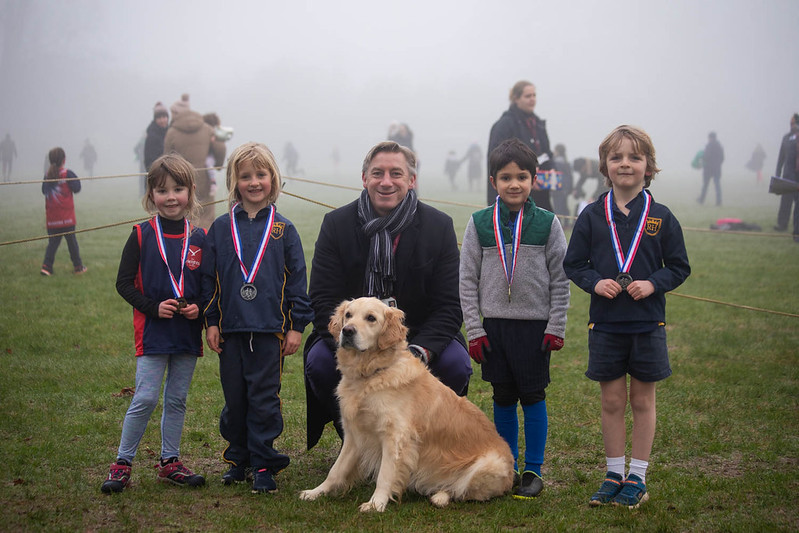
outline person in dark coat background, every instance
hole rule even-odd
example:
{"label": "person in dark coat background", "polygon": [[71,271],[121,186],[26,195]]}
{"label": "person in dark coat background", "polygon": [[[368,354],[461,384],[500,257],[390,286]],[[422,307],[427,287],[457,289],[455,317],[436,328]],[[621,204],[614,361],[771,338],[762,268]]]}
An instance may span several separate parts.
{"label": "person in dark coat background", "polygon": [[[783,137],[778,157],[776,169],[776,176],[789,180],[799,182],[799,113],[794,113],[790,120],[790,131]],[[799,242],[799,192],[795,192],[781,195],[777,224],[774,229],[778,231],[787,231],[791,211],[793,207],[793,234],[795,242]]]}
{"label": "person in dark coat background", "polygon": [[[522,80],[513,85],[509,95],[510,105],[497,122],[492,126],[489,139],[488,154],[502,142],[511,138],[517,138],[529,146],[537,156],[539,164],[539,171],[550,170],[554,169],[553,157],[546,129],[546,121],[538,117],[534,112],[537,100],[536,86],[528,81]],[[553,210],[551,203],[549,190],[542,189],[535,184],[531,196],[536,205],[550,211]],[[490,184],[490,175],[486,179],[487,187],[487,205],[491,205],[495,202],[496,192]]]}
{"label": "person in dark coat background", "polygon": [[[159,101],[155,105],[153,109],[153,119],[146,129],[146,136],[144,148],[144,156],[143,161],[146,173],[154,161],[163,154],[164,148],[164,142],[169,120],[169,116],[167,108]],[[142,176],[142,191],[144,191],[144,187],[146,180],[146,176]]]}
{"label": "person in dark coat background", "polygon": [[721,177],[721,167],[724,160],[724,151],[722,146],[717,139],[716,132],[710,132],[708,136],[708,142],[704,150],[703,157],[703,182],[701,194],[697,200],[698,204],[703,204],[705,199],[708,186],[711,179],[713,180],[716,192],[716,205],[721,207],[722,201],[722,197],[720,181]]}

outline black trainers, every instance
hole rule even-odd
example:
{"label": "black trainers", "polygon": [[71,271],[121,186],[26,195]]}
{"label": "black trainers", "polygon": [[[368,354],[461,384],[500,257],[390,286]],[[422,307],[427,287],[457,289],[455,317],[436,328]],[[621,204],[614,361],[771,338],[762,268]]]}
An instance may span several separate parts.
{"label": "black trainers", "polygon": [[166,464],[157,463],[155,466],[158,472],[157,477],[158,481],[171,483],[180,486],[199,487],[205,485],[205,480],[202,475],[196,474],[187,468],[175,457],[170,459]]}
{"label": "black trainers", "polygon": [[513,497],[517,499],[532,499],[538,496],[543,489],[543,480],[535,472],[527,470],[522,473],[520,484],[514,492]]}
{"label": "black trainers", "polygon": [[121,460],[116,463],[111,464],[108,476],[101,486],[101,491],[106,494],[117,493],[122,492],[129,482],[131,471],[131,465]]}
{"label": "black trainers", "polygon": [[222,477],[222,481],[224,485],[229,485],[246,481],[251,473],[249,468],[241,465],[232,465],[226,473]]}
{"label": "black trainers", "polygon": [[40,271],[41,275],[46,276],[51,276],[53,273],[52,268],[47,266],[48,265],[43,265]]}
{"label": "black trainers", "polygon": [[261,468],[254,471],[254,481],[252,487],[252,493],[272,493],[277,491],[277,486],[272,473],[268,468]]}

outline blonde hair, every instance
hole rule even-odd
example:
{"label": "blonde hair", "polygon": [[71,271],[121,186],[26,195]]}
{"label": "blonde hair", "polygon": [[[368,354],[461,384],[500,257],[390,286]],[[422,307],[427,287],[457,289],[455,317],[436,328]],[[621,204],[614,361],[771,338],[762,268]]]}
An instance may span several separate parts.
{"label": "blonde hair", "polygon": [[146,211],[152,214],[156,213],[157,209],[151,195],[155,189],[164,185],[168,177],[172,177],[176,184],[187,188],[189,192],[186,217],[192,219],[196,218],[200,212],[201,206],[197,198],[195,188],[195,171],[193,166],[184,158],[175,152],[160,156],[150,165],[146,179],[146,191],[141,203]]}
{"label": "blonde hair", "polygon": [[607,187],[613,186],[608,175],[607,158],[609,153],[618,147],[625,138],[630,140],[636,153],[644,155],[646,159],[646,171],[644,188],[649,187],[655,176],[661,170],[657,167],[656,160],[656,155],[654,145],[649,135],[643,130],[637,127],[628,125],[620,125],[614,129],[611,133],[606,136],[599,146],[599,171],[605,177],[604,182]]}
{"label": "blonde hair", "polygon": [[282,178],[275,157],[268,147],[262,143],[248,142],[236,148],[228,159],[226,184],[229,192],[229,206],[241,201],[241,197],[236,186],[239,178],[239,166],[245,162],[249,162],[257,169],[267,169],[271,175],[271,190],[267,199],[269,204],[275,204],[280,193]]}

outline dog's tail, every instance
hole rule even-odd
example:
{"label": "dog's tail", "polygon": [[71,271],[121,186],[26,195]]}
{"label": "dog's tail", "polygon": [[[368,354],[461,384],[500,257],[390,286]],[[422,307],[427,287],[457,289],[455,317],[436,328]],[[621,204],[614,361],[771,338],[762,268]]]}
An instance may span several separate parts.
{"label": "dog's tail", "polygon": [[462,478],[458,480],[452,488],[454,500],[468,500],[485,501],[504,494],[511,490],[514,476],[513,467],[513,460],[511,454],[502,454],[495,450],[491,450],[477,459],[465,472]]}

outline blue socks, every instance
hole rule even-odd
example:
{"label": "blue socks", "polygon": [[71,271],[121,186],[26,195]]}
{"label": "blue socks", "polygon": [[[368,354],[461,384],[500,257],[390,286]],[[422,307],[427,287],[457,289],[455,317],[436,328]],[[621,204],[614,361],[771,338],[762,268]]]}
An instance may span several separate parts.
{"label": "blue socks", "polygon": [[508,406],[500,406],[495,402],[493,405],[495,426],[500,436],[509,444],[514,460],[514,469],[518,471],[517,462],[519,452],[518,447],[518,442],[519,424],[516,404]]}
{"label": "blue socks", "polygon": [[545,399],[532,405],[523,405],[525,441],[526,441],[525,452],[525,470],[534,471],[540,478],[541,474],[541,467],[544,461],[544,453],[546,444],[548,427],[548,418]]}
{"label": "blue socks", "polygon": [[[522,409],[524,417],[524,430],[526,446],[525,453],[525,471],[533,471],[540,477],[547,437],[548,427],[548,418],[545,400],[529,405],[523,405]],[[519,435],[519,423],[516,405],[506,406],[501,406],[494,403],[494,421],[497,431],[509,445],[514,458],[514,468],[518,470],[517,466],[519,453],[518,439]]]}

